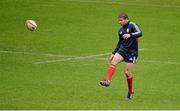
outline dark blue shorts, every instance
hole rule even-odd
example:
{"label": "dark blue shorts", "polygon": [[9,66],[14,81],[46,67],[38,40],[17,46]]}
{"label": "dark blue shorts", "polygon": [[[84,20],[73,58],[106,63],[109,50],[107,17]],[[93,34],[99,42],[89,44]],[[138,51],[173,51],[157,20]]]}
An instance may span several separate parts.
{"label": "dark blue shorts", "polygon": [[115,53],[118,53],[123,57],[125,62],[130,63],[136,63],[137,61],[138,55],[138,51],[136,50],[129,50],[122,48],[121,48]]}

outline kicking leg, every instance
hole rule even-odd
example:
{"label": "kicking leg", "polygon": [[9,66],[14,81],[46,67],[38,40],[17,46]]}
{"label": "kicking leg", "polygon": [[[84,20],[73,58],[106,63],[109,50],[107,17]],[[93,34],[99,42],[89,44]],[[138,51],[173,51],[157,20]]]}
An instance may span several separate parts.
{"label": "kicking leg", "polygon": [[110,85],[110,81],[115,72],[116,66],[119,62],[123,61],[124,58],[118,53],[116,53],[112,59],[107,73],[106,78],[105,80],[101,81],[100,82],[101,85],[104,86],[108,87]]}

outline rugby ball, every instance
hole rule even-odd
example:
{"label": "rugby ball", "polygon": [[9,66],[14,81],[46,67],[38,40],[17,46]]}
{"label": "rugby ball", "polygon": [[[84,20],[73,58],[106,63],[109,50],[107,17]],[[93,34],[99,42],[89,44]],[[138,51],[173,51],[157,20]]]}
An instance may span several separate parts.
{"label": "rugby ball", "polygon": [[26,19],[25,24],[28,30],[32,31],[36,30],[37,26],[36,22],[33,20],[27,20]]}

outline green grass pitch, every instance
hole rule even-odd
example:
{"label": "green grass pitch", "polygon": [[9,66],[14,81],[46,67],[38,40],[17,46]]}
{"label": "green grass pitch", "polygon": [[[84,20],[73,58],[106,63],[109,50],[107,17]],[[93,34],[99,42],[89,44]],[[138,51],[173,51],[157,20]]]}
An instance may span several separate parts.
{"label": "green grass pitch", "polygon": [[[176,0],[99,0],[1,0],[0,3],[0,109],[69,109],[133,109],[180,109],[180,52],[180,1]],[[118,64],[116,72],[109,88],[103,88],[99,85],[99,81],[105,77],[109,63],[108,56],[115,47],[118,39],[117,33],[119,26],[117,22],[117,17],[120,12],[127,12],[131,20],[139,24],[143,32],[143,36],[139,43],[140,52],[139,53],[138,63],[134,67],[134,87],[135,95],[132,101],[125,101],[124,98],[127,93],[127,85],[125,77],[123,73],[124,63]],[[32,32],[27,30],[23,22],[28,19],[32,19],[36,21],[38,26],[37,30]]]}

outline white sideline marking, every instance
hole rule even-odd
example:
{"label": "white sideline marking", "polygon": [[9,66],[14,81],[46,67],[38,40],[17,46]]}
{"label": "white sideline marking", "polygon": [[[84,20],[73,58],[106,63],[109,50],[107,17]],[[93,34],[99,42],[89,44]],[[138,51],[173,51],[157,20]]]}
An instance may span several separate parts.
{"label": "white sideline marking", "polygon": [[70,58],[64,59],[54,60],[46,61],[36,62],[33,64],[43,64],[50,63],[59,62],[73,60],[77,60],[88,59],[92,58],[97,57],[108,55],[112,54],[110,53],[104,53],[102,54],[93,55],[87,56],[82,56]]}
{"label": "white sideline marking", "polygon": [[167,64],[180,64],[179,62],[168,61],[164,61],[154,60],[141,60],[140,62],[150,63],[154,63]]}
{"label": "white sideline marking", "polygon": [[[15,53],[13,54],[19,54],[32,55],[39,55],[43,56],[56,57],[76,57],[78,56],[68,55],[57,54],[43,53],[36,53],[30,52],[16,51],[12,51],[4,50],[0,50],[0,53],[13,53],[11,54]],[[148,49],[146,48],[143,48],[139,49],[139,51],[143,51]]]}
{"label": "white sideline marking", "polygon": [[10,51],[0,50],[0,53],[10,53],[19,54],[32,55],[38,55],[42,56],[55,57],[75,57],[77,56],[73,56],[69,55],[71,56],[67,55],[61,55],[57,54],[56,56],[56,54],[42,53],[37,53],[29,52],[15,51]]}
{"label": "white sideline marking", "polygon": [[126,3],[119,1],[120,2],[106,1],[95,1],[81,0],[68,0],[71,2],[75,2],[88,3],[92,3],[103,4],[118,5],[123,5],[138,6],[144,6],[149,7],[147,6],[151,7],[155,7],[170,8],[180,8],[180,6],[172,5],[159,5],[155,4],[157,5],[153,4],[144,4],[140,3],[142,4],[136,3]]}
{"label": "white sideline marking", "polygon": [[[68,57],[64,59],[55,60],[47,61],[36,62],[33,64],[43,64],[56,62],[60,62],[74,60],[78,60],[89,59],[91,58],[97,60],[108,60],[108,58],[100,57],[103,56],[109,55],[111,54],[110,52],[108,53],[99,54],[95,55],[85,56],[81,56],[77,57],[79,56],[65,55],[59,55],[44,53],[36,53],[28,52],[14,51],[10,51],[0,50],[0,53],[6,53],[19,54],[34,55],[46,56],[53,57]],[[168,61],[152,60],[139,60],[138,62],[150,63],[154,63],[167,64],[180,64],[179,62],[172,61]],[[139,51],[143,51],[148,49],[146,48],[143,48],[139,49]]]}
{"label": "white sideline marking", "polygon": [[[107,58],[103,58],[99,56],[105,55],[109,55],[109,53],[107,54],[102,54],[89,56],[79,57],[71,58],[56,60],[48,61],[36,62],[33,64],[44,64],[57,62],[61,62],[73,60],[77,60],[90,59],[91,58],[97,60],[104,60],[102,61],[107,60],[109,59]],[[154,60],[139,60],[138,62],[150,63],[154,63],[159,64],[157,63],[162,64],[172,64],[173,65],[180,64],[179,62],[170,61],[166,61]],[[98,58],[93,58],[96,57]]]}
{"label": "white sideline marking", "polygon": [[[96,55],[84,56],[75,57],[63,59],[54,60],[44,61],[36,62],[33,64],[44,64],[49,63],[60,62],[74,60],[78,60],[87,59],[91,58],[98,57],[106,55],[110,55],[112,53],[108,52],[110,53],[105,53]],[[143,51],[148,49],[146,48],[143,48],[139,49],[139,51]]]}
{"label": "white sideline marking", "polygon": [[146,48],[139,48],[141,49],[137,49],[140,51],[149,50]]}

